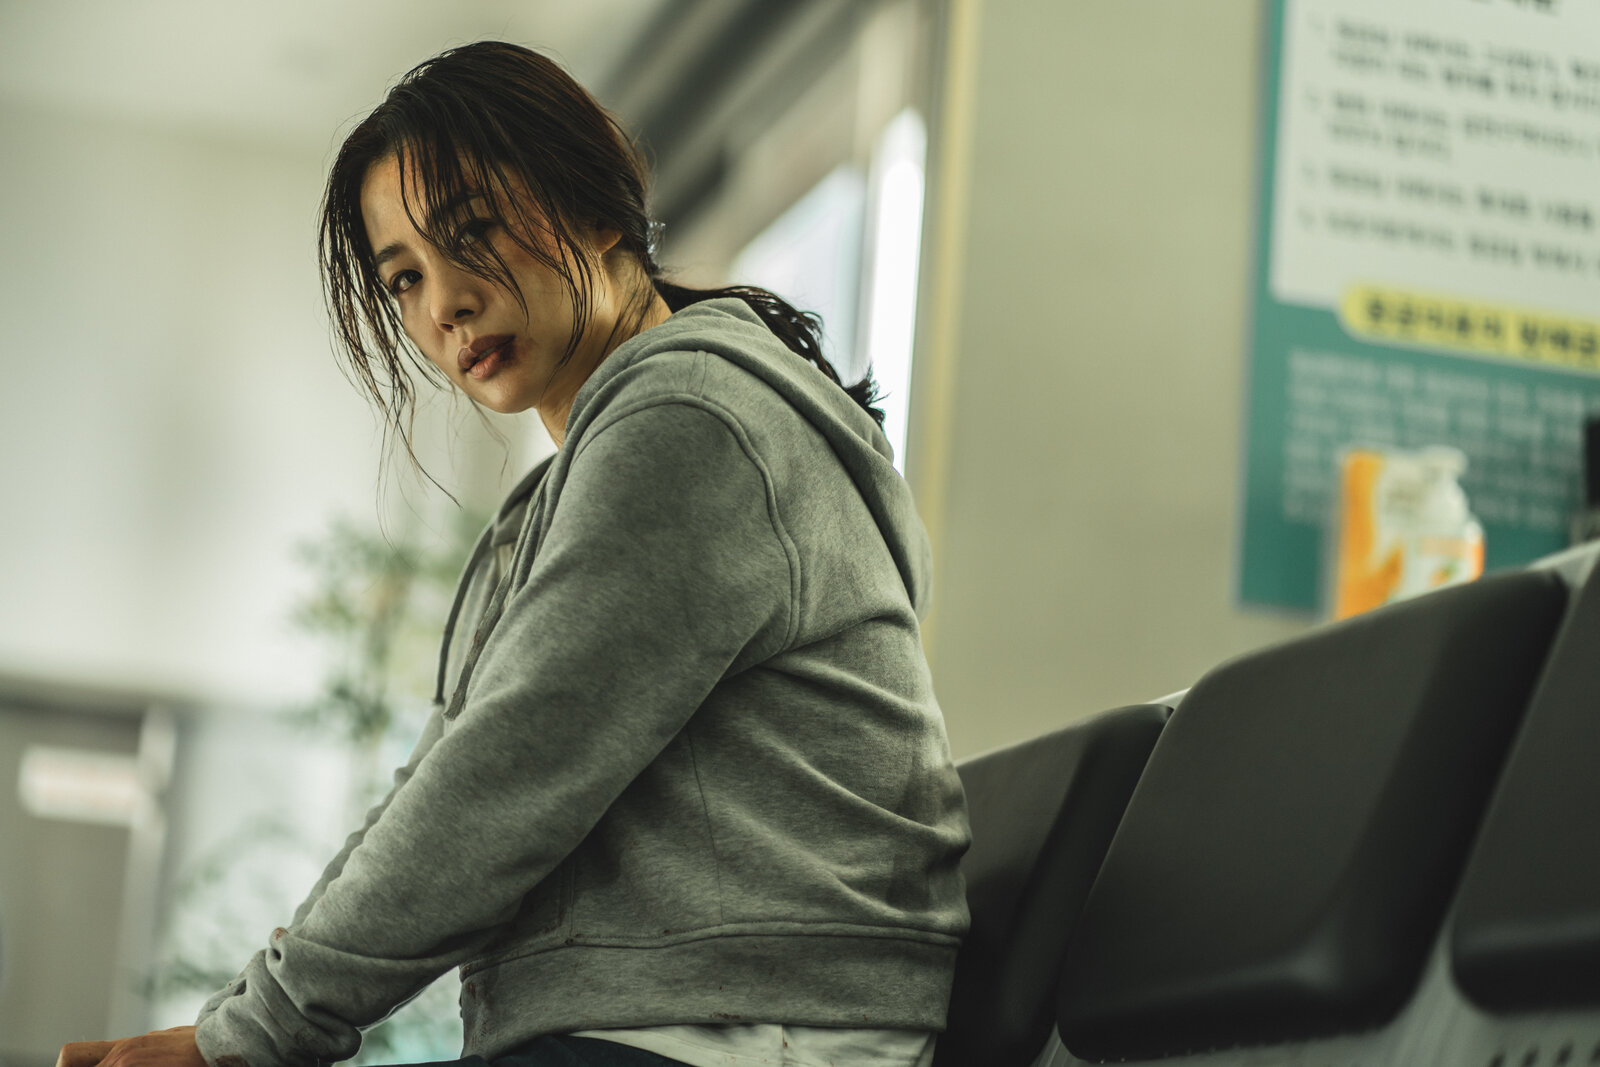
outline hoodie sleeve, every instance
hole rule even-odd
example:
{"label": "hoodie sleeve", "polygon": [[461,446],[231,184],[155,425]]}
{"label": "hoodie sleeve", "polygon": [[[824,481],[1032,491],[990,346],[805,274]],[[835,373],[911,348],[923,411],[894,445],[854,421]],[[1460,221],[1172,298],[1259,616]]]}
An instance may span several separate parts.
{"label": "hoodie sleeve", "polygon": [[581,439],[542,541],[484,645],[457,719],[429,749],[308,910],[288,929],[279,929],[198,1027],[198,1047],[214,1067],[305,1065],[348,1058],[360,1045],[358,1028],[374,1023],[446,970],[479,956],[517,911],[520,900],[578,845],[627,785],[656,757],[727,673],[778,651],[791,637],[798,570],[792,543],[781,528],[772,483],[736,421],[711,405],[657,402],[620,416]]}

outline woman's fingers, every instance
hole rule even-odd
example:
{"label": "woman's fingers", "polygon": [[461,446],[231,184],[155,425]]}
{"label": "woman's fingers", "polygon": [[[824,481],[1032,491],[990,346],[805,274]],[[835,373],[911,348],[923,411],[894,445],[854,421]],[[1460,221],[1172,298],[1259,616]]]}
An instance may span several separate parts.
{"label": "woman's fingers", "polygon": [[55,1067],[96,1067],[114,1046],[114,1042],[104,1041],[73,1042],[62,1047]]}
{"label": "woman's fingers", "polygon": [[185,1026],[128,1038],[115,1042],[78,1042],[64,1046],[58,1058],[57,1067],[96,1067],[104,1061],[111,1067],[207,1067],[195,1044],[193,1026]]}

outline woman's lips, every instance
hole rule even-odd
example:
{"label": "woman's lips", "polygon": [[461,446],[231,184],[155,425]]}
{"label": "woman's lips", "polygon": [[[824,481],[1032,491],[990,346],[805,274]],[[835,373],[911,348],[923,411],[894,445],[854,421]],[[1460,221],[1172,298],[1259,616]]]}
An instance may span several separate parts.
{"label": "woman's lips", "polygon": [[463,348],[458,359],[458,365],[465,375],[476,380],[485,380],[513,358],[516,339],[508,334],[496,337],[484,338],[476,342],[469,348]]}

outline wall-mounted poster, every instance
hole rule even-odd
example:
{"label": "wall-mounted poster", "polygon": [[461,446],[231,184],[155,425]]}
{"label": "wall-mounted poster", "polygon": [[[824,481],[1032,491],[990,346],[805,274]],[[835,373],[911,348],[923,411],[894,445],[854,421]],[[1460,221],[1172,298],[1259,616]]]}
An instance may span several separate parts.
{"label": "wall-mounted poster", "polygon": [[1339,451],[1348,446],[1455,446],[1469,457],[1462,483],[1485,531],[1487,569],[1521,564],[1565,546],[1569,521],[1581,502],[1582,422],[1600,409],[1600,0],[1268,0],[1253,322],[1238,588],[1241,602],[1308,610],[1317,608]]}

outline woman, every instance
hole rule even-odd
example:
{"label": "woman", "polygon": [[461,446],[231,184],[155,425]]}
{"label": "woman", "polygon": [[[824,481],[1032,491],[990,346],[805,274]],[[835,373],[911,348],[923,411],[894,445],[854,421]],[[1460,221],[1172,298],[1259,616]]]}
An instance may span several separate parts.
{"label": "woman", "polygon": [[919,640],[931,569],[926,538],[872,408],[870,380],[845,391],[819,350],[815,323],[764,290],[693,291],[665,281],[654,259],[642,166],[617,124],[551,61],[518,46],[487,42],[452,50],[414,69],[346,140],[330,175],[320,238],[327,293],[352,368],[404,442],[415,368],[501,413],[536,411],[559,448],[513,492],[468,564],[442,654],[438,708],[407,766],[286,927],[203,1010],[197,1027],[63,1050],[63,1062],[273,1067],[342,1060],[357,1051],[360,1032],[451,967],[461,967],[465,1055],[506,1063],[926,1063],[941,1025],[966,908],[957,863],[968,839],[963,804]]}

